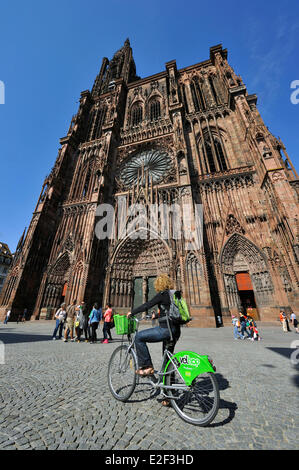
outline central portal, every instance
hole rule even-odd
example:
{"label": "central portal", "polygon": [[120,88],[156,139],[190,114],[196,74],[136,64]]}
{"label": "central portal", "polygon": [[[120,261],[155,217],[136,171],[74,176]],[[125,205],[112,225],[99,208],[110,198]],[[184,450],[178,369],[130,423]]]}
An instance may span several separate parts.
{"label": "central portal", "polygon": [[133,298],[133,309],[152,299],[156,294],[155,288],[154,287],[154,283],[156,279],[156,276],[152,276],[148,277],[137,277],[134,279]]}
{"label": "central portal", "polygon": [[135,239],[129,238],[121,243],[115,251],[115,255],[110,275],[110,288],[107,296],[111,304],[117,309],[130,309],[141,305],[151,299],[156,294],[154,286],[155,280],[159,274],[165,273],[169,274],[171,270],[170,250],[166,243],[160,239]]}

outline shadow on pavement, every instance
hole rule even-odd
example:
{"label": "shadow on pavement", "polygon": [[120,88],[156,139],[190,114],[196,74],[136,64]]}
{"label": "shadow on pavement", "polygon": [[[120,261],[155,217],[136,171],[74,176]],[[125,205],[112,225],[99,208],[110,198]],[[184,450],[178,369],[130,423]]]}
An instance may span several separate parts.
{"label": "shadow on pavement", "polygon": [[34,335],[30,334],[14,333],[10,333],[2,332],[0,329],[0,341],[3,341],[4,344],[26,343],[34,342],[49,341],[53,338],[52,337],[51,334],[47,335]]}
{"label": "shadow on pavement", "polygon": [[[221,427],[227,424],[233,420],[235,416],[235,412],[238,408],[237,404],[233,402],[226,401],[222,399],[221,398],[221,391],[228,389],[230,386],[229,382],[222,374],[216,373],[215,375],[217,379],[219,387],[220,395],[220,401],[219,410],[223,409],[229,411],[228,417],[224,420],[220,422],[214,422],[207,426],[207,428],[210,428]],[[217,415],[216,418],[217,420]]]}
{"label": "shadow on pavement", "polygon": [[274,347],[268,347],[266,348],[285,357],[289,359],[290,359],[292,354],[295,350],[294,347],[292,350],[292,348]]}
{"label": "shadow on pavement", "polygon": [[[293,370],[298,371],[299,371],[299,349],[291,348],[266,348],[281,355],[285,357],[290,360],[290,364],[291,364]],[[291,382],[295,387],[299,388],[299,374],[297,373],[291,377]],[[291,363],[292,360],[296,362],[297,363]]]}
{"label": "shadow on pavement", "polygon": [[291,379],[292,383],[298,388],[299,388],[299,374],[292,376]]}
{"label": "shadow on pavement", "polygon": [[[137,386],[134,393],[134,398],[128,401],[128,403],[136,403],[145,402],[154,399],[160,395],[160,391],[153,389],[150,382],[146,379],[142,379]],[[221,427],[227,424],[233,420],[235,416],[235,412],[238,408],[237,404],[233,402],[230,402],[223,400],[220,395],[220,403],[219,410],[221,409],[228,410],[228,415],[226,419],[220,422],[211,424],[206,427]],[[230,386],[229,382],[222,374],[216,373],[216,375],[219,387],[220,393],[221,396],[221,391],[228,389]],[[139,398],[137,397],[139,393]]]}

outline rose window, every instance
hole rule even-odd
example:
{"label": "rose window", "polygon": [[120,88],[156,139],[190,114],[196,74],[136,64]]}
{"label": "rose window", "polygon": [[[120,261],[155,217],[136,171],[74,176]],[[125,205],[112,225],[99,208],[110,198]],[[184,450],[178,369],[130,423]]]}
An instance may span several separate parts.
{"label": "rose window", "polygon": [[148,173],[149,180],[156,184],[162,181],[172,168],[172,161],[167,152],[159,150],[145,150],[133,156],[123,164],[119,172],[119,179],[125,186],[129,187],[136,184],[139,178],[139,183],[145,185],[146,176]]}

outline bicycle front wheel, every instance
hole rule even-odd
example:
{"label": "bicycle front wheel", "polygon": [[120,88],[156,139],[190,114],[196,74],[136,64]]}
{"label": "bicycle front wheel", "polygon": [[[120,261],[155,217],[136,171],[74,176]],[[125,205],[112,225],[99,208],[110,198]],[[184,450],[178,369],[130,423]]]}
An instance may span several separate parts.
{"label": "bicycle front wheel", "polygon": [[187,423],[203,427],[208,425],[213,421],[217,414],[220,402],[219,388],[217,380],[214,374],[212,373],[201,374],[195,378],[188,390],[175,389],[176,384],[182,386],[183,381],[179,374],[172,364],[170,363],[166,372],[173,372],[165,377],[166,385],[170,385],[175,388],[167,391],[172,406],[180,417],[182,419]]}
{"label": "bicycle front wheel", "polygon": [[110,359],[108,366],[108,382],[111,393],[118,400],[124,402],[128,400],[134,392],[136,385],[136,380],[137,360],[135,352],[131,348],[130,352],[127,345],[121,345],[115,349]]}

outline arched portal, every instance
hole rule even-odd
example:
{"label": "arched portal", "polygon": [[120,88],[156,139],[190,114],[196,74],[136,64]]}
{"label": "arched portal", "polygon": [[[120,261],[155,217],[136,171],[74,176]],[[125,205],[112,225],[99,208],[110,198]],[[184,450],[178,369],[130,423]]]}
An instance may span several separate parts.
{"label": "arched portal", "polygon": [[70,261],[69,254],[70,253],[66,252],[58,258],[53,266],[49,271],[46,288],[45,288],[43,300],[42,305],[43,308],[57,308],[65,298],[67,290],[67,286],[68,276],[71,264]]}
{"label": "arched portal", "polygon": [[[151,238],[148,233],[146,239],[136,238],[131,234],[117,246],[112,257],[112,264],[109,276],[107,298],[115,308],[126,308],[130,309],[134,305],[136,306],[150,299],[154,294],[154,281],[158,274],[163,273],[171,273],[171,251],[165,241],[159,238]],[[139,233],[135,231],[135,236]]]}
{"label": "arched portal", "polygon": [[249,240],[238,233],[234,233],[225,244],[221,254],[221,262],[222,272],[224,279],[224,285],[228,301],[228,305],[230,309],[242,309],[259,319],[259,311],[262,307],[271,305],[273,294],[273,286],[266,259],[261,251]]}

